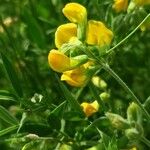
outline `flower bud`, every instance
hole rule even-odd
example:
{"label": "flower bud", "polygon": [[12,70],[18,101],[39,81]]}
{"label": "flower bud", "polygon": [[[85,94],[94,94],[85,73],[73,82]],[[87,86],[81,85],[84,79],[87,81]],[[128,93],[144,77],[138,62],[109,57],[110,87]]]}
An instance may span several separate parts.
{"label": "flower bud", "polygon": [[141,136],[141,135],[136,128],[129,128],[131,129],[126,129],[125,132],[125,134],[129,140],[138,140]]}
{"label": "flower bud", "polygon": [[62,9],[63,13],[67,18],[69,20],[74,23],[79,23],[84,22],[85,18],[86,20],[87,15],[86,8],[81,5],[77,3],[70,3],[66,4],[66,5],[63,9],[63,11]]}
{"label": "flower bud", "polygon": [[96,100],[92,103],[83,102],[81,105],[83,108],[83,110],[86,116],[88,117],[92,115],[97,112],[98,112],[99,108],[99,105],[97,101]]}
{"label": "flower bud", "polygon": [[105,90],[107,87],[107,83],[98,76],[94,76],[92,79],[93,84],[103,90]]}
{"label": "flower bud", "polygon": [[109,100],[110,96],[110,94],[106,92],[104,92],[100,94],[100,99],[101,97],[102,101],[107,102]]}
{"label": "flower bud", "polygon": [[42,102],[40,101],[44,98],[43,97],[41,94],[35,93],[33,97],[31,98],[31,102],[36,103]]}
{"label": "flower bud", "polygon": [[101,47],[107,45],[109,45],[111,43],[113,36],[113,35],[112,31],[107,28],[106,27],[102,22],[93,20],[92,20],[88,21],[87,35],[86,40],[87,44],[92,45],[97,45]]}
{"label": "flower bud", "polygon": [[72,147],[66,144],[62,144],[59,149],[60,150],[72,150]]}
{"label": "flower bud", "polygon": [[117,13],[122,11],[126,11],[128,6],[128,0],[114,0],[113,8]]}
{"label": "flower bud", "polygon": [[49,64],[51,68],[55,71],[60,72],[62,72],[73,69],[87,62],[88,58],[86,55],[81,55],[74,57],[70,58],[68,57],[63,53],[57,50],[54,50],[54,49],[50,51],[48,57]]}
{"label": "flower bud", "polygon": [[31,140],[35,140],[39,138],[39,136],[35,134],[30,134],[32,133],[29,134],[24,137]]}
{"label": "flower bud", "polygon": [[135,122],[139,123],[140,125],[142,121],[142,113],[140,108],[136,103],[132,102],[129,106],[127,110],[127,118],[130,123]]}
{"label": "flower bud", "polygon": [[69,42],[72,37],[77,37],[77,25],[73,23],[68,23],[66,24],[60,25],[57,29],[55,33],[55,44],[57,48],[59,48],[64,44]]}
{"label": "flower bud", "polygon": [[120,115],[107,112],[106,115],[106,116],[110,121],[113,127],[117,129],[126,129],[130,127],[130,126],[127,120],[126,120],[122,117]]}

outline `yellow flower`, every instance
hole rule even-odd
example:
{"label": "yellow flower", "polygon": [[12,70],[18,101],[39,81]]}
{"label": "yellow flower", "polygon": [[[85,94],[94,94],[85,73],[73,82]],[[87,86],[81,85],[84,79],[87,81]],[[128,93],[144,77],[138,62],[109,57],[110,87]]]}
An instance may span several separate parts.
{"label": "yellow flower", "polygon": [[58,72],[62,72],[73,69],[85,63],[88,59],[89,58],[85,55],[81,55],[71,58],[70,58],[63,53],[57,50],[54,49],[50,51],[48,57],[48,61],[50,66],[53,70]]}
{"label": "yellow flower", "polygon": [[63,72],[64,71],[70,67],[70,61],[69,57],[68,57],[61,52],[57,51],[59,50],[54,50],[54,49],[50,51],[48,57],[49,64],[51,68],[55,71],[59,72]]}
{"label": "yellow flower", "polygon": [[137,5],[142,6],[143,5],[150,4],[150,0],[133,0],[133,2]]}
{"label": "yellow flower", "polygon": [[97,112],[98,112],[99,106],[98,102],[96,100],[92,103],[83,102],[81,105],[86,116],[88,117]]}
{"label": "yellow flower", "polygon": [[97,45],[101,46],[108,45],[111,43],[113,36],[113,35],[112,31],[107,28],[106,27],[102,22],[98,21],[91,20],[88,22],[87,37],[86,42],[91,45]]}
{"label": "yellow flower", "polygon": [[74,23],[79,23],[84,22],[85,18],[86,20],[87,15],[86,8],[81,5],[77,3],[70,3],[66,4],[66,5],[63,9],[63,11],[62,9],[63,13],[67,18],[69,20]]}
{"label": "yellow flower", "polygon": [[57,48],[60,48],[64,43],[68,43],[71,38],[73,37],[77,37],[77,25],[73,23],[69,23],[61,25],[60,25],[57,29],[55,33],[55,44]]}
{"label": "yellow flower", "polygon": [[128,4],[128,0],[113,0],[115,1],[113,7],[114,8],[116,12],[125,11],[127,10]]}
{"label": "yellow flower", "polygon": [[85,85],[88,79],[88,78],[85,72],[86,70],[84,66],[83,65],[75,69],[68,71],[63,72],[62,77],[61,75],[61,80],[64,81],[66,81],[69,85],[77,87],[80,87]]}

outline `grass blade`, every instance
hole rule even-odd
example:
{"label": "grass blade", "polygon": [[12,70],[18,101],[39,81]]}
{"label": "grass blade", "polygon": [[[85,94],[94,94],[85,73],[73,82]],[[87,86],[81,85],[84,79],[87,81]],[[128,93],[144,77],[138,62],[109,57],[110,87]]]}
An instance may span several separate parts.
{"label": "grass blade", "polygon": [[20,82],[18,78],[17,74],[14,69],[12,64],[2,52],[1,53],[1,57],[3,61],[3,63],[7,72],[8,75],[13,87],[20,98],[21,97],[23,96],[22,86],[21,88]]}
{"label": "grass blade", "polygon": [[17,119],[8,112],[10,111],[6,110],[3,106],[0,106],[0,118],[8,123],[13,125],[17,125],[18,123]]}
{"label": "grass blade", "polygon": [[12,126],[0,131],[0,136],[2,136],[12,131],[17,129],[18,127],[18,125],[13,125],[15,126]]}
{"label": "grass blade", "polygon": [[79,103],[77,101],[72,95],[65,85],[61,82],[60,81],[57,75],[56,76],[56,77],[60,86],[61,89],[66,99],[72,108],[76,110],[78,112],[83,115],[83,113],[82,108],[81,108]]}

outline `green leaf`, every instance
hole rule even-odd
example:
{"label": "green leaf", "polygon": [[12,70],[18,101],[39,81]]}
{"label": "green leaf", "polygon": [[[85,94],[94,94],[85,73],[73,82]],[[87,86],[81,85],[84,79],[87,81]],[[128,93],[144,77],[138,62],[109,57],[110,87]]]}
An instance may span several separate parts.
{"label": "green leaf", "polygon": [[23,95],[22,88],[20,84],[20,82],[18,78],[17,74],[14,69],[12,64],[2,52],[1,53],[1,58],[2,56],[3,63],[6,69],[8,75],[13,87],[18,95],[18,96],[22,97]]}
{"label": "green leaf", "polygon": [[61,116],[63,111],[66,104],[66,101],[63,102],[59,105],[52,111],[51,110],[51,114],[54,114],[56,116]]}
{"label": "green leaf", "polygon": [[80,105],[76,99],[75,99],[67,88],[59,79],[57,75],[56,76],[57,79],[63,94],[64,94],[65,97],[68,102],[72,108],[81,114],[84,115],[84,114]]}
{"label": "green leaf", "polygon": [[12,131],[17,129],[18,127],[18,125],[13,125],[15,126],[12,126],[0,131],[0,136],[2,136]]}
{"label": "green leaf", "polygon": [[16,101],[13,97],[0,95],[0,101],[12,101],[16,102]]}
{"label": "green leaf", "polygon": [[4,107],[0,105],[0,118],[10,124],[15,125],[13,124],[17,125],[18,123],[17,119],[13,116],[11,115],[9,111],[4,108]]}
{"label": "green leaf", "polygon": [[42,31],[42,27],[40,27],[37,21],[33,15],[32,14],[30,10],[25,8],[24,9],[22,14],[22,18],[24,22],[25,22],[27,26],[27,30],[28,36],[31,40],[32,41],[37,44],[40,48],[44,48],[46,44],[45,43],[45,36]]}

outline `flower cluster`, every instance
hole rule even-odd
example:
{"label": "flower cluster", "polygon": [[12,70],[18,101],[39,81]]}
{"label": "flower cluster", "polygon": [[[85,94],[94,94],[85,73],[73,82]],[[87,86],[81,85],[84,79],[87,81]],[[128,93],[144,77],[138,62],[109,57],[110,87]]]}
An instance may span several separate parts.
{"label": "flower cluster", "polygon": [[100,50],[103,46],[107,46],[110,45],[111,41],[112,41],[113,35],[112,31],[107,28],[103,23],[99,21],[91,20],[87,21],[87,12],[85,7],[77,3],[68,3],[63,9],[62,11],[65,16],[71,23],[67,23],[59,26],[56,31],[55,34],[55,43],[57,50],[53,49],[49,52],[48,59],[49,64],[52,69],[57,72],[62,73],[61,80],[66,82],[72,86],[79,87],[84,86],[90,78],[93,71],[95,67],[93,60],[91,61],[88,57],[84,52],[86,50],[87,52],[89,46],[92,47],[97,46]]}

